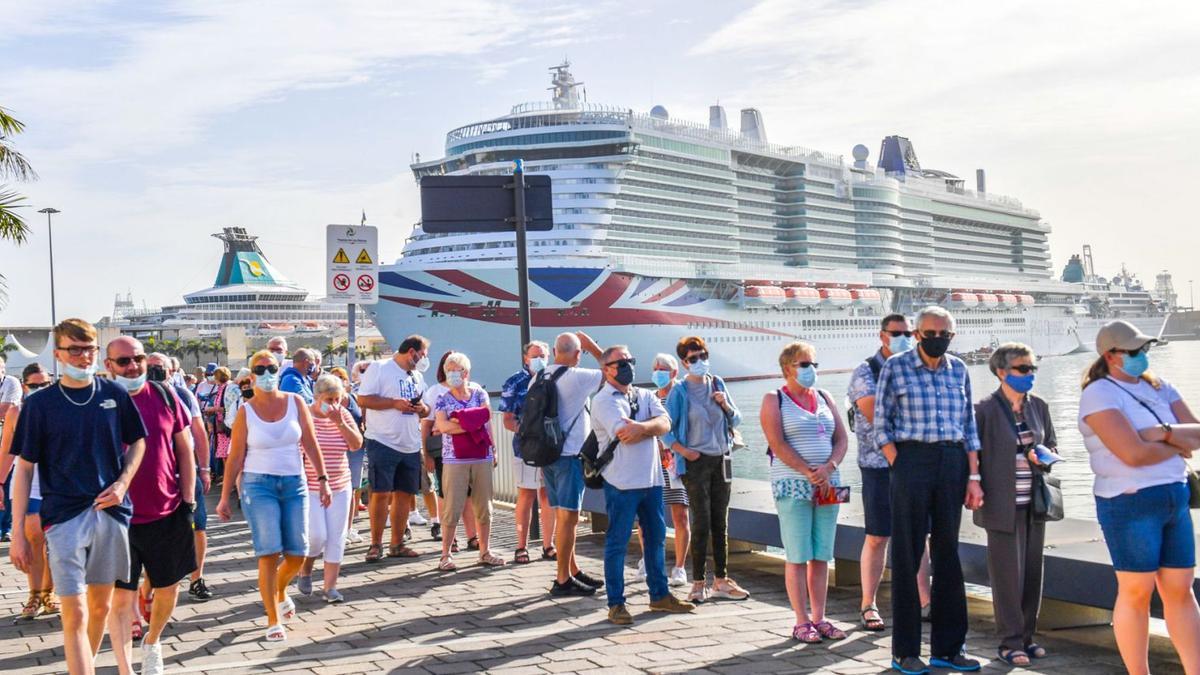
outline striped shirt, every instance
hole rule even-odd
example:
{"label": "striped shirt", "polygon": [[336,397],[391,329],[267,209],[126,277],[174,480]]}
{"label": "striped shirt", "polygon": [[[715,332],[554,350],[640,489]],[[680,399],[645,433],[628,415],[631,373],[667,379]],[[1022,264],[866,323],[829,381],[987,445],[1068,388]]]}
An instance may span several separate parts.
{"label": "striped shirt", "polygon": [[[824,395],[818,395],[815,413],[805,410],[795,403],[785,391],[779,390],[782,431],[786,442],[811,467],[816,467],[829,461],[832,454],[832,439],[836,426],[833,412],[828,406]],[[813,496],[813,487],[806,477],[776,457],[771,460],[769,475],[774,499],[789,498],[803,500],[811,500]],[[840,485],[840,474],[835,469],[830,480],[831,484]]]}
{"label": "striped shirt", "polygon": [[969,374],[964,361],[948,353],[936,369],[929,369],[920,358],[920,349],[913,349],[888,359],[880,373],[875,402],[875,439],[879,446],[907,441],[927,443],[962,443],[968,451],[977,451],[981,448],[976,426]]}
{"label": "striped shirt", "polygon": [[[347,453],[350,449],[334,421],[314,414],[313,419],[317,443],[321,451],[324,462],[330,490],[336,492],[350,488],[350,474]],[[304,458],[304,466],[308,490],[319,491],[318,475],[305,453]],[[353,418],[346,409],[342,407],[341,411],[344,425],[354,426]]]}
{"label": "striped shirt", "polygon": [[1035,444],[1035,435],[1026,422],[1023,411],[1014,412],[1018,442],[1015,457],[1016,494],[1015,501],[1016,505],[1026,505],[1032,502],[1032,484],[1033,480],[1032,469],[1026,454]]}

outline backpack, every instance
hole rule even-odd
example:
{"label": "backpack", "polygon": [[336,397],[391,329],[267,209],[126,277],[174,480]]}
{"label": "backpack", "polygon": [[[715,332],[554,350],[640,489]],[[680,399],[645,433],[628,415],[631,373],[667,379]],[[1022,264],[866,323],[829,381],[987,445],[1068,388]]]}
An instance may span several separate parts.
{"label": "backpack", "polygon": [[159,394],[163,398],[173,417],[177,414],[176,402],[176,397],[173,392],[168,389],[166,384],[158,381],[147,381]]}
{"label": "backpack", "polygon": [[[876,358],[880,355],[877,353],[864,361],[868,366],[877,385],[878,381],[883,365],[882,359]],[[857,409],[857,404],[855,403],[848,407],[847,412],[848,430],[855,433],[855,413]]]}
{"label": "backpack", "polygon": [[531,383],[527,391],[516,437],[521,449],[522,460],[527,466],[544,467],[552,464],[560,458],[567,435],[578,420],[578,415],[564,433],[558,415],[558,398],[556,382],[568,371],[569,367],[561,367],[549,377],[541,370]]}
{"label": "backpack", "polygon": [[[586,487],[594,489],[601,489],[604,485],[604,479],[601,473],[613,459],[619,439],[613,438],[601,454],[597,436],[594,429],[585,441],[581,450],[580,455],[583,467],[584,481]],[[636,421],[639,410],[640,393],[636,387],[630,387],[631,398],[626,398],[631,408],[629,418]]]}

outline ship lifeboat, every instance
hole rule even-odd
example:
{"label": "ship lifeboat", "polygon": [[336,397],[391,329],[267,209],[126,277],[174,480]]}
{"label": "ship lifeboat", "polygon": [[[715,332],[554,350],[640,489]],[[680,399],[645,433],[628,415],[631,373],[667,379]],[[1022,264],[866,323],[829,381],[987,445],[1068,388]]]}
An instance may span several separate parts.
{"label": "ship lifeboat", "polygon": [[959,292],[955,292],[950,294],[948,301],[949,306],[955,308],[972,308],[978,306],[980,301],[979,296],[973,293]]}
{"label": "ship lifeboat", "polygon": [[978,294],[979,302],[981,307],[988,309],[996,308],[999,304],[999,300],[997,296],[993,294]]}
{"label": "ship lifeboat", "polygon": [[838,288],[821,288],[819,292],[822,303],[831,306],[839,307],[849,305],[853,300],[850,290]]}
{"label": "ship lifeboat", "polygon": [[813,306],[819,304],[821,300],[820,294],[817,289],[804,287],[789,287],[784,289],[787,300],[789,304],[805,306]]}
{"label": "ship lifeboat", "polygon": [[851,289],[850,293],[853,300],[856,305],[861,305],[878,304],[881,300],[881,296],[878,290],[866,288],[860,289]]}
{"label": "ship lifeboat", "polygon": [[291,324],[277,324],[264,322],[259,324],[259,329],[266,331],[271,331],[281,333],[289,333],[295,331],[295,326]]}
{"label": "ship lifeboat", "polygon": [[746,286],[744,290],[744,300],[747,305],[772,306],[782,304],[787,298],[784,289],[776,286]]}
{"label": "ship lifeboat", "polygon": [[1015,296],[1019,304],[1024,307],[1030,307],[1036,304],[1035,300],[1032,295],[1023,294]]}
{"label": "ship lifeboat", "polygon": [[1000,294],[997,296],[999,303],[999,305],[1003,307],[1012,307],[1018,305],[1018,300],[1016,295],[1008,294]]}

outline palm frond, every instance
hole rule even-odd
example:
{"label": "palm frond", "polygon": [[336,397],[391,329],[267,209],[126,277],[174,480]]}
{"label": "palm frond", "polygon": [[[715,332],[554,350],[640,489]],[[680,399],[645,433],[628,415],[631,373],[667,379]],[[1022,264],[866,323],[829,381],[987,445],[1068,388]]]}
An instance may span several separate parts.
{"label": "palm frond", "polygon": [[10,136],[23,132],[25,125],[14,117],[7,109],[0,107],[0,136]]}
{"label": "palm frond", "polygon": [[5,277],[0,274],[0,311],[4,310],[7,306],[8,301],[7,284]]}
{"label": "palm frond", "polygon": [[17,213],[17,209],[24,208],[28,205],[20,203],[26,199],[15,191],[5,190],[0,185],[0,240],[7,240],[19,244],[25,243],[30,230],[21,216]]}
{"label": "palm frond", "polygon": [[13,149],[11,141],[12,137],[23,132],[25,125],[14,117],[5,109],[0,106],[0,177],[6,177],[21,181],[37,180],[37,174],[27,160],[20,153]]}

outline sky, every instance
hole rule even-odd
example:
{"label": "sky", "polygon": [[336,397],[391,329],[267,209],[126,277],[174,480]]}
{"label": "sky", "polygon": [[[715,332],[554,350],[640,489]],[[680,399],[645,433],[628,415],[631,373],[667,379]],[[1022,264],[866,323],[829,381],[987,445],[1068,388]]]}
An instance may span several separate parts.
{"label": "sky", "polygon": [[28,126],[16,142],[41,178],[18,187],[28,198],[32,236],[24,247],[0,242],[0,273],[7,277],[9,303],[0,313],[0,326],[49,325],[47,225],[36,209],[53,206],[57,315],[97,319],[111,312],[115,293],[132,293],[135,302],[155,308],[212,284],[222,245],[209,235],[236,224],[256,234],[273,265],[318,296],[324,289],[324,225],[367,220],[380,228],[381,258],[394,261],[419,214],[417,189],[408,166],[417,152],[427,161],[441,156],[447,130],[504,114],[517,102],[548,100],[549,67],[569,58],[591,101],[645,110],[662,103],[673,116],[706,123],[709,104],[761,109],[770,141],[845,154],[862,142],[875,154],[884,135],[910,137],[924,167],[948,170],[972,181],[975,168],[987,169],[989,191],[1018,197],[1050,223],[1055,274],[1072,254],[1091,243],[1099,273],[1112,276],[1123,263],[1149,283],[1160,270],[1170,270],[1184,303],[1200,242],[1191,190],[1200,184],[1200,166],[1187,164],[1200,145],[1200,4],[1186,0],[1139,3],[1073,0],[946,3],[922,0],[798,0],[647,2],[627,0],[415,3],[374,0],[313,1],[167,0],[153,3],[44,0],[7,7],[0,37],[0,104]]}

